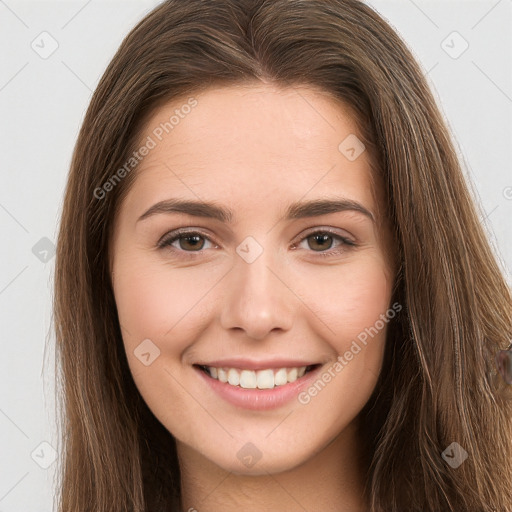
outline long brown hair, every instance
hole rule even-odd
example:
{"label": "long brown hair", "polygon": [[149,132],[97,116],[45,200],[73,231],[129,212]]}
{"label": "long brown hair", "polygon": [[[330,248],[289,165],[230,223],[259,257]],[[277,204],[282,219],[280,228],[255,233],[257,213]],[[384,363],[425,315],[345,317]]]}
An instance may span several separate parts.
{"label": "long brown hair", "polygon": [[[379,15],[359,0],[167,0],[152,11],[127,36],[105,72],[93,96],[76,144],[65,195],[57,249],[54,302],[62,440],[58,501],[59,512],[110,512],[178,510],[180,506],[180,471],[173,437],[147,408],[132,379],[123,346],[109,272],[109,245],[114,217],[122,199],[137,174],[136,168],[100,195],[97,191],[125,164],[136,145],[146,118],[162,104],[211,87],[262,80],[283,86],[311,85],[337,98],[354,111],[366,142],[373,150],[384,186],[399,262],[395,298],[404,308],[389,326],[382,372],[372,397],[362,412],[368,467],[366,487],[370,511],[512,511],[512,399],[495,369],[494,354],[507,346],[512,335],[512,296],[481,226],[449,134],[419,66],[401,39]],[[469,456],[457,469],[449,466],[441,453],[455,441]]]}

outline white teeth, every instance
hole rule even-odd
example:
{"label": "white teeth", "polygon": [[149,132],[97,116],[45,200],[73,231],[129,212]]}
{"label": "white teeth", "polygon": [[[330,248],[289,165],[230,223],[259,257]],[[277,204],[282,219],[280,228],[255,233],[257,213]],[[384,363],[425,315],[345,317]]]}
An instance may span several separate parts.
{"label": "white teeth", "polygon": [[257,387],[256,374],[254,371],[247,370],[243,370],[240,374],[240,387],[249,389],[253,389]]}
{"label": "white teeth", "polygon": [[286,368],[280,368],[276,373],[274,377],[275,385],[277,386],[284,385],[288,382],[287,377],[287,372]]}
{"label": "white teeth", "polygon": [[288,382],[293,382],[298,379],[297,378],[298,373],[297,368],[293,368],[287,371],[287,378]]}
{"label": "white teeth", "polygon": [[[219,381],[224,383],[228,382],[228,380],[227,373],[221,368],[219,368],[218,371],[218,379]],[[213,378],[213,375],[212,376]]]}
{"label": "white teeth", "polygon": [[257,386],[260,389],[270,389],[274,388],[274,373],[272,369],[263,370],[256,372]]}
{"label": "white teeth", "polygon": [[247,389],[272,389],[277,386],[281,386],[295,381],[306,373],[306,366],[301,367],[289,368],[281,368],[277,370],[269,369],[255,371],[251,370],[242,370],[234,368],[226,368],[206,367],[211,377],[230,385]]}
{"label": "white teeth", "polygon": [[227,375],[229,384],[234,386],[238,386],[240,382],[240,374],[234,369],[229,369]]}

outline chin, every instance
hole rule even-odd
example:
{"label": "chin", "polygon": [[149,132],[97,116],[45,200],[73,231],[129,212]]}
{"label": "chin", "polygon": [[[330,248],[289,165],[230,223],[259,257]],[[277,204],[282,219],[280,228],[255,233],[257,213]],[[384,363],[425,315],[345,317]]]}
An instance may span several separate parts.
{"label": "chin", "polygon": [[291,470],[299,466],[308,460],[308,456],[304,454],[301,456],[296,453],[287,453],[289,452],[277,453],[275,451],[271,454],[265,452],[261,452],[261,458],[254,463],[250,462],[245,463],[235,455],[235,458],[215,457],[209,460],[215,464],[225,470],[237,475],[254,476],[262,476],[281,473]]}

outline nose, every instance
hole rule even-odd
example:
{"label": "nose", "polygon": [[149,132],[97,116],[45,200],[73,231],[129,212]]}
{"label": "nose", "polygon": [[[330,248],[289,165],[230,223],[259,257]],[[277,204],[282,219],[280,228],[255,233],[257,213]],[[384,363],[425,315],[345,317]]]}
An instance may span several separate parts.
{"label": "nose", "polygon": [[293,312],[296,305],[297,299],[289,288],[283,267],[277,264],[276,258],[273,258],[269,251],[265,250],[255,261],[249,263],[242,258],[237,256],[233,267],[226,278],[224,299],[221,305],[222,310],[220,315],[222,327],[227,330],[239,330],[244,332],[246,337],[256,340],[261,340],[269,336],[272,331],[286,331],[291,329],[293,321]]}

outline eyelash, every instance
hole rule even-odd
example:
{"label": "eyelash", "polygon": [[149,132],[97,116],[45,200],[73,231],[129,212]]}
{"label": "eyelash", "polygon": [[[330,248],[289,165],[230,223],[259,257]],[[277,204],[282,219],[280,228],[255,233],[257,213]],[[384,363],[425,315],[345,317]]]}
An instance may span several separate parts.
{"label": "eyelash", "polygon": [[[187,254],[184,256],[180,256],[178,257],[193,258],[197,256],[193,253],[201,254],[205,250],[191,251],[186,251],[181,249],[171,248],[171,244],[181,239],[184,239],[195,236],[199,236],[207,240],[216,245],[207,235],[199,231],[192,231],[181,230],[168,233],[161,238],[157,245],[159,249],[169,248],[174,252]],[[323,251],[315,251],[311,250],[311,252],[317,253],[320,257],[332,257],[340,255],[343,250],[343,245],[346,249],[357,247],[357,244],[351,240],[336,233],[328,229],[323,229],[315,231],[309,232],[296,243],[292,244],[294,248],[305,240],[314,235],[319,235],[326,234],[331,236],[341,242],[340,246],[336,250],[330,249]]]}

